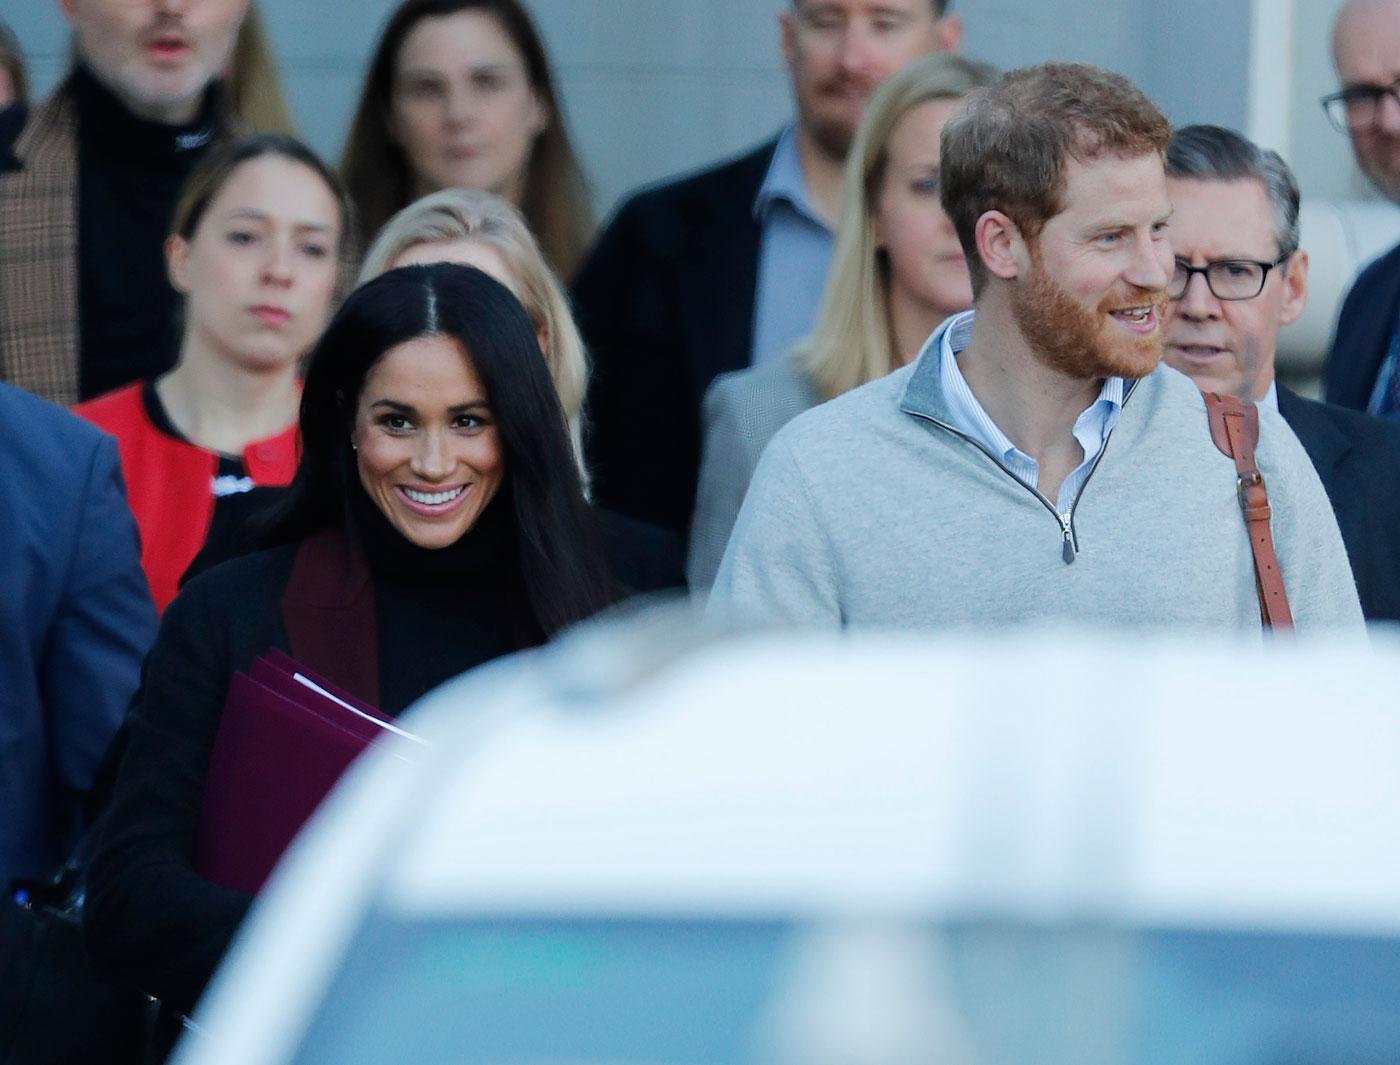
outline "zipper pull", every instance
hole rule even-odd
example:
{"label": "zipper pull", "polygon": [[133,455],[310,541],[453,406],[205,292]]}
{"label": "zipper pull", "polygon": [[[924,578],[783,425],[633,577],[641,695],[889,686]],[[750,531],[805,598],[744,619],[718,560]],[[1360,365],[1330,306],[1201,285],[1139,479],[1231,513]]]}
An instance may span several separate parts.
{"label": "zipper pull", "polygon": [[1074,563],[1077,553],[1073,541],[1070,516],[1066,515],[1059,515],[1063,533],[1062,559],[1067,564]]}

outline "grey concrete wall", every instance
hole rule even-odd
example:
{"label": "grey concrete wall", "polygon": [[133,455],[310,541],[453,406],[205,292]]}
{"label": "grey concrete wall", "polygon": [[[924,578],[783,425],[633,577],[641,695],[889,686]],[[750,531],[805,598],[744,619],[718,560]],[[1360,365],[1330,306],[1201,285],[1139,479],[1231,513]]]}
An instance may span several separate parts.
{"label": "grey concrete wall", "polygon": [[1286,154],[1306,196],[1334,200],[1358,198],[1378,198],[1353,163],[1348,139],[1331,127],[1318,102],[1320,98],[1338,88],[1332,64],[1330,45],[1331,24],[1343,0],[1298,0],[1295,10],[1295,44],[1292,58],[1291,143]]}
{"label": "grey concrete wall", "polygon": [[[532,5],[555,62],[569,117],[603,212],[623,191],[731,153],[769,134],[789,112],[787,80],[779,58],[777,15],[786,0],[534,0]],[[956,0],[969,26],[965,51],[1005,67],[1058,58],[1095,63],[1122,71],[1157,99],[1173,122],[1211,121],[1238,127],[1246,123],[1251,3],[1247,0]],[[361,72],[393,0],[260,0],[283,67],[291,103],[305,136],[322,153],[335,156],[355,100]],[[1338,0],[1298,0],[1291,155],[1307,195],[1335,197],[1358,191],[1344,141],[1327,127],[1315,99],[1332,87],[1326,30]],[[31,54],[36,82],[44,92],[60,75],[67,37],[54,0],[6,0],[4,13]]]}

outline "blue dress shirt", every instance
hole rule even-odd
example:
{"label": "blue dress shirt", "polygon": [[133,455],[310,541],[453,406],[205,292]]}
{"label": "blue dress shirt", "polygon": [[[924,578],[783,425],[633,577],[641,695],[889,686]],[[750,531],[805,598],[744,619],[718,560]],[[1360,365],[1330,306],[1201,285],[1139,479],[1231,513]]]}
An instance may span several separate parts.
{"label": "blue dress shirt", "polygon": [[[973,310],[956,315],[941,332],[939,355],[940,382],[949,406],[953,426],[987,448],[1011,473],[1028,486],[1038,490],[1038,464],[1035,459],[1018,449],[988,415],[963,377],[956,356],[970,343],[974,317]],[[1073,433],[1084,453],[1084,460],[1062,481],[1055,504],[1063,522],[1068,520],[1076,497],[1119,418],[1125,393],[1125,383],[1122,377],[1105,378],[1098,397],[1075,421]]]}
{"label": "blue dress shirt", "polygon": [[812,208],[800,160],[794,126],[787,126],[780,135],[770,166],[752,207],[762,232],[754,307],[753,344],[749,361],[752,366],[785,354],[812,329],[823,292],[834,243],[834,233]]}

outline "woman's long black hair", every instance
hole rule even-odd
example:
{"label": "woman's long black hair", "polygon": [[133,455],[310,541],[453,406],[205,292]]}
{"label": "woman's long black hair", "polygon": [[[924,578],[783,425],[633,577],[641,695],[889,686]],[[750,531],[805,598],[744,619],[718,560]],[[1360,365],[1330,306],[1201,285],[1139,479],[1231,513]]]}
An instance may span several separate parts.
{"label": "woman's long black hair", "polygon": [[476,268],[447,263],[393,269],[351,293],[310,355],[300,408],[301,460],[283,506],[278,509],[267,543],[293,542],[346,518],[347,470],[354,470],[349,432],[368,371],[393,347],[419,337],[440,335],[460,342],[485,386],[505,456],[505,491],[513,507],[514,554],[532,618],[546,637],[608,605],[614,594],[590,510],[584,500],[562,412],[531,322],[515,297],[503,286]]}

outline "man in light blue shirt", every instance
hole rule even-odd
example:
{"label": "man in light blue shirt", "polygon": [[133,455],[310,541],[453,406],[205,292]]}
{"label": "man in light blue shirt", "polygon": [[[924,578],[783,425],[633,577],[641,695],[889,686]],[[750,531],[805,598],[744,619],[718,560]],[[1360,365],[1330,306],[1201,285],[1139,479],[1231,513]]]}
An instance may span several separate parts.
{"label": "man in light blue shirt", "polygon": [[[1212,441],[1204,401],[1189,379],[1158,365],[1174,261],[1166,224],[1172,212],[1163,165],[1171,127],[1150,100],[1119,75],[1076,64],[1048,64],[1007,74],[946,125],[942,137],[942,201],[964,248],[974,292],[974,311],[944,322],[913,364],[805,412],[777,433],[762,454],[709,599],[711,612],[819,625],[948,626],[1026,623],[1261,631],[1254,556],[1237,497],[1238,471]],[[1337,524],[1310,460],[1276,412],[1262,411],[1256,457],[1269,486],[1278,556],[1298,629],[1359,629],[1362,617]]]}
{"label": "man in light blue shirt", "polygon": [[[969,346],[973,331],[974,312],[969,311],[955,317],[939,335],[934,357],[938,359],[940,379],[954,427],[980,446],[1029,488],[1039,489],[1040,473],[1038,461],[1015,445],[988,415],[969,386],[958,365],[958,358]],[[1071,431],[1085,457],[1061,483],[1054,501],[1054,508],[1065,532],[1066,561],[1071,561],[1073,549],[1070,526],[1074,503],[1121,412],[1126,384],[1121,376],[1109,376],[1104,379],[1097,398],[1077,416]]]}
{"label": "man in light blue shirt", "polygon": [[752,210],[762,233],[757,279],[751,362],[752,366],[783,356],[811,328],[825,282],[834,243],[833,227],[816,209],[809,198],[797,146],[796,127],[789,126],[781,132]]}
{"label": "man in light blue shirt", "polygon": [[950,0],[794,0],[780,16],[784,58],[791,76],[797,116],[775,140],[735,159],[631,196],[608,223],[575,280],[572,301],[594,365],[588,402],[592,430],[588,444],[595,499],[604,506],[687,533],[694,500],[700,453],[699,403],[715,375],[781,355],[811,328],[831,253],[845,156],[871,93],[883,79],[922,54],[956,48],[963,34],[960,18],[947,12]]}
{"label": "man in light blue shirt", "polygon": [[918,56],[937,50],[955,50],[963,34],[960,18],[947,12],[947,0],[794,0],[792,10],[781,15],[784,57],[791,75],[798,112],[797,122],[781,131],[753,209],[762,233],[754,306],[753,342],[748,363],[755,365],[785,353],[811,328],[831,256],[845,159],[865,106],[880,81]]}

